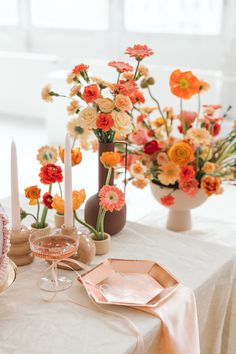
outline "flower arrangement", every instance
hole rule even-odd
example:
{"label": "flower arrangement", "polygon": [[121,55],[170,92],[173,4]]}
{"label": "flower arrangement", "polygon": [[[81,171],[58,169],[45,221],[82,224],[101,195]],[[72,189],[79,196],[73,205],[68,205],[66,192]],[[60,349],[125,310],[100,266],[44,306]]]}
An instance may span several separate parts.
{"label": "flower arrangement", "polygon": [[[221,126],[231,107],[227,109],[225,113],[219,115],[218,110],[223,107],[219,105],[203,105],[203,112],[201,108],[201,95],[210,88],[207,82],[199,80],[191,71],[183,72],[176,70],[171,73],[169,83],[171,92],[180,99],[180,106],[179,113],[175,114],[170,106],[162,109],[158,100],[154,97],[151,88],[155,81],[152,77],[144,77],[141,82],[141,87],[146,90],[154,103],[154,107],[136,107],[140,114],[133,122],[135,128],[126,136],[129,144],[128,167],[130,176],[125,182],[132,181],[133,186],[143,189],[150,180],[162,188],[167,188],[167,194],[161,198],[161,203],[166,206],[170,206],[175,203],[174,190],[180,190],[190,197],[194,197],[200,189],[204,190],[207,196],[222,193],[222,181],[229,178],[236,179],[236,131],[235,122],[233,129],[224,137],[220,137]],[[184,100],[188,100],[196,94],[198,99],[198,112],[184,111],[183,106]],[[158,111],[159,116],[154,118]],[[119,151],[123,153],[121,146]]]}
{"label": "flower arrangement", "polygon": [[[54,209],[58,214],[63,215],[64,213],[64,202],[61,184],[63,180],[63,175],[61,166],[57,165],[58,156],[64,164],[64,149],[59,145],[58,151],[53,147],[46,145],[38,149],[37,158],[41,165],[39,175],[40,181],[44,186],[48,186],[48,190],[42,194],[41,188],[37,185],[33,185],[25,188],[25,196],[29,201],[29,205],[37,207],[35,214],[26,212],[22,209],[21,214],[22,219],[30,215],[34,220],[33,226],[38,229],[46,228],[47,224],[46,221],[49,208],[50,209]],[[79,209],[86,197],[84,189],[78,191],[76,190],[72,191],[73,210]],[[71,148],[71,158],[73,166],[78,165],[82,159],[80,148]],[[59,190],[59,194],[53,194],[52,191],[54,184],[57,184]],[[43,206],[42,213],[41,210],[41,206]]]}
{"label": "flower arrangement", "polygon": [[89,229],[94,236],[96,241],[105,239],[104,226],[104,220],[105,216],[108,211],[110,212],[117,211],[121,210],[125,203],[125,198],[124,193],[120,189],[115,186],[109,185],[112,171],[117,165],[120,161],[120,154],[117,152],[105,152],[101,155],[100,160],[101,162],[107,170],[107,175],[105,185],[100,189],[99,194],[99,210],[98,214],[96,227],[94,227],[79,218],[75,210],[74,215],[76,220],[83,225]]}
{"label": "flower arrangement", "polygon": [[[114,68],[117,72],[117,79],[115,83],[109,82],[99,78],[89,76],[89,66],[84,64],[76,65],[69,74],[66,82],[73,85],[68,96],[54,92],[49,85],[43,88],[41,95],[46,102],[52,102],[54,97],[62,97],[70,100],[67,110],[69,115],[73,115],[73,119],[68,122],[67,128],[70,135],[73,139],[73,148],[78,138],[82,147],[85,148],[89,147],[88,136],[92,131],[100,143],[110,143],[114,141],[115,136],[124,137],[132,131],[133,127],[132,122],[133,118],[133,114],[137,106],[145,102],[144,96],[139,88],[138,81],[148,75],[148,70],[145,66],[141,65],[141,61],[145,58],[153,54],[153,51],[145,45],[135,45],[126,49],[125,54],[136,60],[136,64],[135,68],[131,65],[122,61],[110,61],[107,66]],[[92,148],[96,150],[96,142],[92,141]]]}

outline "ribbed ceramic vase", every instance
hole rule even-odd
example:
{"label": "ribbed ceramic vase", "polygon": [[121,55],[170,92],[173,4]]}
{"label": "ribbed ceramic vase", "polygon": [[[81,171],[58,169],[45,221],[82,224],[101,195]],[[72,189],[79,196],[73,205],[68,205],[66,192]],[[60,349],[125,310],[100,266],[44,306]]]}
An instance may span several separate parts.
{"label": "ribbed ceramic vase", "polygon": [[[119,211],[109,212],[106,213],[104,223],[104,231],[109,234],[112,235],[116,234],[122,230],[125,225],[126,221],[126,203],[123,208]],[[85,207],[85,214],[84,212],[85,221],[94,227],[96,227],[98,211],[99,209],[99,200],[98,193],[96,193],[87,200]],[[98,191],[104,186],[106,179],[107,174],[107,170],[100,161],[100,157],[104,151],[105,152],[114,151],[114,143],[99,143],[98,156]],[[110,181],[110,185],[114,185],[114,174],[113,172]]]}
{"label": "ribbed ceramic vase", "polygon": [[[169,211],[168,216],[166,227],[169,230],[178,232],[191,230],[192,226],[191,209],[197,208],[205,202],[208,198],[205,192],[200,188],[197,193],[194,197],[190,197],[185,193],[179,190],[175,190],[171,195],[175,197],[175,202],[173,206],[168,207]],[[150,182],[151,191],[156,200],[161,203],[160,199],[168,194],[173,190],[169,188],[164,188],[152,182]]]}

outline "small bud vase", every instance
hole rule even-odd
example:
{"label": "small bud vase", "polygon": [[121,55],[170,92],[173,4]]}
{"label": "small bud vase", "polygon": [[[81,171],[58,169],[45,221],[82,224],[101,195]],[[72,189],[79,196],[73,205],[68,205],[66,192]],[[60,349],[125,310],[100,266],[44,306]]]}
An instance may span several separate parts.
{"label": "small bud vase", "polygon": [[109,234],[105,233],[104,234],[104,239],[100,240],[98,240],[96,239],[94,234],[90,234],[90,236],[92,239],[95,245],[96,249],[96,255],[102,255],[107,254],[110,250],[111,242],[111,238]]}
{"label": "small bud vase", "polygon": [[64,223],[64,214],[60,214],[56,213],[54,215],[54,223],[56,228],[61,228],[61,227]]}
{"label": "small bud vase", "polygon": [[32,224],[31,225],[31,232],[34,233],[32,232],[37,232],[38,234],[38,235],[42,236],[50,234],[51,230],[51,228],[47,223],[44,228],[36,228],[36,224],[34,223]]}

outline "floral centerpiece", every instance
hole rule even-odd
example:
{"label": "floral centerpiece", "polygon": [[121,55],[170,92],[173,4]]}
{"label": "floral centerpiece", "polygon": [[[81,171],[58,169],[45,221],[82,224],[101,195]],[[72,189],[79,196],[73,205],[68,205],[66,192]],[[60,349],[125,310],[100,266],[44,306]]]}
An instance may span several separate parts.
{"label": "floral centerpiece", "polygon": [[[73,119],[68,123],[68,130],[73,140],[73,148],[78,140],[85,149],[89,144],[88,136],[92,132],[97,138],[99,150],[99,191],[105,183],[106,179],[106,170],[100,161],[100,157],[104,151],[114,151],[114,140],[118,138],[121,140],[125,140],[128,134],[132,133],[133,125],[133,117],[136,110],[145,100],[139,86],[140,80],[148,75],[148,69],[141,64],[143,59],[153,54],[153,51],[146,45],[135,45],[126,49],[125,53],[130,57],[135,59],[135,67],[123,61],[110,61],[107,66],[114,68],[117,73],[117,78],[115,82],[109,82],[99,78],[90,75],[89,70],[89,66],[84,64],[78,64],[74,68],[68,75],[67,82],[72,85],[69,95],[63,95],[53,91],[49,85],[42,90],[42,98],[48,102],[52,102],[54,97],[66,98],[70,100],[67,110],[70,115],[73,115]],[[107,213],[105,220],[105,230],[111,234],[119,232],[124,226],[126,219],[126,206],[124,205],[122,209],[113,214]],[[87,201],[85,208],[85,220],[90,224],[95,226],[99,209],[99,199],[98,192]],[[114,184],[112,173],[110,180],[110,185]],[[93,141],[92,146],[95,150],[97,144]]]}
{"label": "floral centerpiece", "polygon": [[[170,76],[170,91],[180,99],[180,109],[176,115],[169,106],[162,109],[158,100],[154,97],[151,88],[155,80],[151,77],[144,78],[140,86],[146,89],[154,103],[154,107],[141,107],[139,116],[133,121],[135,128],[128,136],[129,147],[128,166],[130,175],[126,182],[131,180],[133,185],[139,188],[144,188],[150,181],[153,194],[162,205],[171,208],[167,225],[169,229],[181,231],[191,228],[191,222],[189,210],[202,204],[210,195],[223,193],[222,180],[231,178],[235,180],[236,164],[236,127],[223,137],[220,137],[221,126],[231,107],[227,109],[225,113],[219,114],[220,105],[201,105],[201,95],[210,88],[207,83],[197,78],[191,71],[183,72],[176,70]],[[198,98],[198,110],[194,112],[184,110],[184,100],[190,100],[196,94]]]}

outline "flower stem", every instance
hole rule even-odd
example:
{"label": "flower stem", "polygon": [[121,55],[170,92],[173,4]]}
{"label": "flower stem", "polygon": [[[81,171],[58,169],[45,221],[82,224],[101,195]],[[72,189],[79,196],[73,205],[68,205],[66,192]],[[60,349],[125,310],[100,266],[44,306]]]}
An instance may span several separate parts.
{"label": "flower stem", "polygon": [[84,221],[83,221],[79,218],[78,217],[76,211],[74,211],[74,217],[76,220],[78,222],[90,230],[92,234],[93,233],[95,235],[96,239],[99,239],[99,234],[95,228],[94,228],[90,225]]}
{"label": "flower stem", "polygon": [[180,118],[182,126],[182,130],[184,137],[185,135],[185,127],[183,113],[183,100],[184,99],[180,98]]}
{"label": "flower stem", "polygon": [[106,212],[105,210],[102,210],[101,219],[101,232],[99,235],[100,236],[101,233],[101,235],[101,239],[104,240],[104,219]]}
{"label": "flower stem", "polygon": [[149,94],[153,101],[157,104],[158,110],[161,115],[162,119],[163,119],[166,131],[167,137],[169,136],[168,125],[167,127],[167,122],[166,118],[165,118],[160,106],[160,103],[158,101],[152,94],[149,86],[147,87],[148,89]]}
{"label": "flower stem", "polygon": [[36,228],[38,228],[39,222],[39,218],[40,208],[40,204],[38,199],[37,201],[37,209],[36,224]]}
{"label": "flower stem", "polygon": [[[45,226],[46,219],[48,211],[48,208],[45,206],[44,206],[41,218],[41,220],[38,226],[41,228],[44,228]],[[51,194],[52,190],[52,183],[51,185],[50,183],[48,192]]]}
{"label": "flower stem", "polygon": [[63,195],[61,186],[59,182],[58,183],[59,189],[60,191],[60,195],[62,199],[63,197]]}
{"label": "flower stem", "polygon": [[138,59],[136,68],[133,78],[134,82],[136,80],[136,76],[138,72],[139,67],[141,60],[139,60]]}
{"label": "flower stem", "polygon": [[196,123],[196,127],[198,128],[200,115],[201,105],[201,100],[200,93],[198,93],[198,111]]}
{"label": "flower stem", "polygon": [[121,73],[120,72],[118,73],[117,84],[118,84],[120,79]]}

